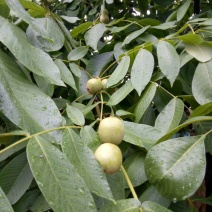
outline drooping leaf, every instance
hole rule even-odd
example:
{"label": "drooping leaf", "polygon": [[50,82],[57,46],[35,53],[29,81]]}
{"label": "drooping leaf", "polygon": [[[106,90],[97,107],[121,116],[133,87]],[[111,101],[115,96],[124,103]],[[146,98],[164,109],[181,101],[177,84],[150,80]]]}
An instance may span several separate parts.
{"label": "drooping leaf", "polygon": [[175,22],[176,24],[176,21],[172,21],[170,22],[166,22],[156,26],[155,26],[150,27],[154,29],[165,30],[176,27]]}
{"label": "drooping leaf", "polygon": [[172,211],[154,202],[150,201],[144,201],[146,202],[142,203],[142,211],[144,212],[148,212],[152,211],[153,212],[153,211],[162,212],[170,212]]}
{"label": "drooping leaf", "polygon": [[181,129],[189,125],[194,123],[208,121],[212,121],[212,117],[210,116],[198,116],[196,117],[190,118],[186,121],[169,132],[160,138],[157,142],[158,143],[162,142],[168,139],[177,132]]}
{"label": "drooping leaf", "polygon": [[[111,32],[112,33],[118,33],[126,29],[133,24],[131,23],[122,27],[116,27],[118,26],[108,28]],[[108,24],[108,26],[109,26],[109,25]]]}
{"label": "drooping leaf", "polygon": [[[144,159],[145,159],[144,155],[140,152],[135,152],[137,153],[132,154],[124,161],[123,165],[128,175],[131,182],[134,187],[138,186],[144,183],[147,179],[144,168]],[[127,188],[129,187],[126,181],[125,182],[125,188]]]}
{"label": "drooping leaf", "polygon": [[85,124],[85,120],[84,116],[80,110],[78,108],[67,104],[66,111],[68,116],[74,124],[81,126],[83,126]]}
{"label": "drooping leaf", "polygon": [[[57,127],[61,125],[62,119],[60,113],[52,99],[48,96],[40,91],[35,85],[28,81],[24,75],[21,71],[18,65],[8,56],[0,51],[0,100],[0,111],[12,122],[22,129],[27,131],[32,134],[48,129]],[[60,134],[56,132],[52,134],[59,140],[60,138]]]}
{"label": "drooping leaf", "polygon": [[131,81],[133,86],[137,92],[140,97],[141,93],[149,82],[151,78],[153,72],[154,66],[154,59],[151,53],[148,51],[144,49],[141,49],[136,56],[135,60],[132,67],[131,74]]}
{"label": "drooping leaf", "polygon": [[64,43],[64,36],[61,30],[52,18],[46,17],[44,18],[38,18],[37,21],[39,21],[40,25],[40,26],[44,28],[46,32],[45,35],[45,37],[41,36],[38,31],[37,31],[31,26],[28,27],[26,33],[28,39],[32,45],[43,50],[48,52],[55,51],[61,49]]}
{"label": "drooping leaf", "polygon": [[209,61],[205,63],[199,63],[195,71],[194,76],[192,82],[192,91],[195,98],[198,103],[202,105],[207,103],[212,102],[212,60]]}
{"label": "drooping leaf", "polygon": [[[0,17],[0,40],[3,44],[9,48],[9,49],[19,61],[31,71],[38,75],[45,77],[49,79],[51,83],[58,85],[64,86],[64,84],[61,80],[60,78],[60,74],[59,70],[52,60],[50,56],[48,54],[37,48],[36,48],[29,43],[27,38],[25,34],[21,29],[16,26],[12,24],[2,17]],[[27,49],[27,51],[23,51],[23,49]],[[1,58],[4,56],[0,56]]]}
{"label": "drooping leaf", "polygon": [[159,66],[162,72],[167,78],[169,80],[171,85],[173,85],[174,82],[179,73],[181,65],[180,64],[180,58],[175,49],[171,44],[165,41],[159,41],[157,47],[157,53]]}
{"label": "drooping leaf", "polygon": [[125,133],[124,137],[123,139],[127,142],[128,142],[137,146],[146,148],[148,150],[152,147],[161,136],[161,132],[157,129],[148,125],[143,124],[139,124],[131,122],[124,121]]}
{"label": "drooping leaf", "polygon": [[123,42],[122,45],[123,46],[127,44],[128,44],[133,40],[146,31],[149,27],[150,26],[144,26],[146,27],[141,28],[143,29],[137,30],[128,35]]}
{"label": "drooping leaf", "polygon": [[86,69],[89,73],[90,74],[94,77],[99,76],[102,70],[106,65],[107,64],[112,60],[113,52],[106,52],[104,53],[95,55],[89,60],[87,65],[86,68]]}
{"label": "drooping leaf", "polygon": [[212,43],[210,42],[204,42],[203,38],[199,35],[195,34],[188,34],[180,36],[177,37],[185,43],[185,50],[191,55],[201,62],[206,62],[210,60],[211,60],[212,56]]}
{"label": "drooping leaf", "polygon": [[130,57],[128,56],[124,56],[121,61],[117,67],[110,76],[107,81],[106,87],[110,87],[116,84],[122,80],[125,76],[128,70],[130,63]]}
{"label": "drooping leaf", "polygon": [[88,51],[88,47],[86,46],[83,46],[79,47],[71,51],[68,55],[68,60],[73,61],[78,60],[82,58],[86,55]]}
{"label": "drooping leaf", "polygon": [[42,137],[38,136],[31,138],[27,146],[27,155],[31,170],[38,185],[45,198],[51,207],[55,212],[68,211],[83,211],[86,207],[90,211],[96,211],[94,201],[89,190],[83,180],[77,172],[75,168],[69,161],[65,155],[59,150],[51,144],[51,142],[42,138]]}
{"label": "drooping leaf", "polygon": [[125,199],[116,201],[116,204],[112,203],[114,202],[109,202],[102,207],[99,211],[100,212],[124,212],[122,211],[131,212],[139,212],[140,210],[141,205],[140,201],[133,198],[128,198],[130,199]]}
{"label": "drooping leaf", "polygon": [[135,115],[135,122],[139,122],[142,117],[150,104],[153,99],[157,88],[157,84],[155,83],[150,83],[146,88],[139,99],[138,103],[136,105],[134,113]]}
{"label": "drooping leaf", "polygon": [[142,203],[146,201],[149,201],[154,202],[158,204],[167,208],[168,208],[170,204],[170,200],[162,196],[153,185],[152,185],[148,187],[142,194],[139,198],[139,199]]}
{"label": "drooping leaf", "polygon": [[210,103],[207,103],[198,107],[191,113],[190,118],[196,117],[197,116],[201,116],[209,114],[211,111],[212,113],[212,102],[208,102]]}
{"label": "drooping leaf", "polygon": [[77,170],[80,175],[83,179],[85,183],[92,193],[94,193],[97,195],[110,200],[113,200],[113,197],[104,173],[102,169],[95,158],[94,154],[80,138],[78,134],[71,129],[66,129],[63,134],[63,138],[62,147],[63,151],[67,156],[67,157],[70,162]]}
{"label": "drooping leaf", "polygon": [[151,183],[151,184],[155,185],[159,192],[161,194],[165,197],[171,199],[175,202],[179,200],[184,200],[194,194],[201,184],[204,178],[206,166],[205,155],[205,151],[204,140],[205,136],[194,136],[192,137],[184,137],[173,139],[168,140],[153,147],[148,153],[145,160],[145,170],[147,177]]}
{"label": "drooping leaf", "polygon": [[57,65],[61,72],[61,79],[66,83],[72,87],[73,89],[77,91],[76,84],[75,86],[75,81],[71,72],[67,67],[62,61],[63,60],[58,59],[56,61],[55,59],[55,64]]}
{"label": "drooping leaf", "polygon": [[130,80],[128,81],[120,88],[114,93],[112,95],[109,100],[107,104],[110,105],[115,105],[122,101],[133,89],[133,87]]}
{"label": "drooping leaf", "polygon": [[1,195],[0,202],[1,210],[4,211],[10,212],[14,212],[14,211],[9,201],[3,191],[1,187],[0,188],[0,197]]}
{"label": "drooping leaf", "polygon": [[184,110],[184,104],[181,99],[177,98],[173,98],[166,106],[161,112],[158,116],[155,122],[155,127],[160,130],[163,134],[165,134],[171,130],[172,130],[177,127],[181,120]]}
{"label": "drooping leaf", "polygon": [[177,21],[179,21],[183,18],[187,11],[191,3],[191,0],[188,0],[183,4],[181,6],[177,11]]}
{"label": "drooping leaf", "polygon": [[26,157],[26,153],[24,152],[17,156],[7,164],[1,172],[0,175],[0,186],[3,190],[11,204],[11,205],[17,202],[25,192],[26,192],[30,185],[33,179],[32,173],[31,173],[28,162]]}
{"label": "drooping leaf", "polygon": [[98,24],[97,24],[90,29],[85,33],[85,38],[86,44],[95,50],[97,50],[97,45],[99,41],[106,29],[105,25],[100,23]]}

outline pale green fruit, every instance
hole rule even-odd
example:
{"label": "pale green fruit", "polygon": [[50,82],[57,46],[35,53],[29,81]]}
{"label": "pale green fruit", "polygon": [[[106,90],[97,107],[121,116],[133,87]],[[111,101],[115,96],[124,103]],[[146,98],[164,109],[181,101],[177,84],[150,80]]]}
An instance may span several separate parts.
{"label": "pale green fruit", "polygon": [[105,90],[106,90],[106,87],[107,79],[104,79],[100,82],[102,82],[102,89]]}
{"label": "pale green fruit", "polygon": [[108,15],[109,15],[108,10],[107,9],[103,9],[102,12],[103,14]]}
{"label": "pale green fruit", "polygon": [[110,143],[106,143],[101,145],[96,149],[95,154],[96,159],[98,160],[101,165],[103,169],[106,174],[113,174],[120,170],[120,169],[122,162],[122,153],[118,146],[115,145]]}
{"label": "pale green fruit", "polygon": [[116,145],[118,145],[122,142],[124,135],[124,125],[122,120],[116,117],[110,116],[112,117],[108,117],[100,121],[99,128],[98,127],[98,132],[100,139],[102,143],[112,143]]}
{"label": "pale green fruit", "polygon": [[97,77],[98,78],[93,78],[87,81],[86,88],[88,92],[88,93],[92,94],[92,95],[97,93],[98,92],[102,90],[102,84],[101,79]]}
{"label": "pale green fruit", "polygon": [[100,15],[100,22],[106,24],[110,23],[109,22],[109,18],[108,15],[107,15],[103,13]]}

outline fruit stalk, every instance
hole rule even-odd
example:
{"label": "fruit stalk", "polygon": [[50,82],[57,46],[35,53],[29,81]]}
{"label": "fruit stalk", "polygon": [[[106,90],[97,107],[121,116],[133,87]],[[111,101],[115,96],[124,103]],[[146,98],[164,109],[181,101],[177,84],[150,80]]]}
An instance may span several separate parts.
{"label": "fruit stalk", "polygon": [[[132,184],[126,171],[124,167],[122,166],[124,165],[121,165],[121,169],[123,173],[129,187],[133,196],[133,198],[139,200],[137,195]],[[140,212],[142,212],[142,208],[140,208]]]}

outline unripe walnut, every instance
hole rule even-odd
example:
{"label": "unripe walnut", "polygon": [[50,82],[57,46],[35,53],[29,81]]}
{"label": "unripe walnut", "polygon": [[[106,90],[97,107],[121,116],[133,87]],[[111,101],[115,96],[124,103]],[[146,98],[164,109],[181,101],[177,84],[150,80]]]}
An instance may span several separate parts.
{"label": "unripe walnut", "polygon": [[106,88],[107,79],[104,79],[100,82],[102,82],[102,89],[105,90],[106,90],[107,86]]}
{"label": "unripe walnut", "polygon": [[95,154],[96,159],[98,160],[101,165],[103,169],[106,174],[113,174],[120,170],[120,169],[122,162],[122,153],[118,146],[115,145],[110,143],[106,143],[101,145],[96,149]]}
{"label": "unripe walnut", "polygon": [[100,22],[106,24],[110,23],[109,22],[109,18],[107,14],[102,13],[100,16]]}
{"label": "unripe walnut", "polygon": [[124,125],[122,120],[116,117],[110,116],[112,117],[108,117],[100,121],[99,127],[98,130],[99,137],[102,143],[112,143],[116,145],[118,145],[122,142],[124,135]]}
{"label": "unripe walnut", "polygon": [[98,92],[102,90],[102,84],[101,79],[97,77],[98,78],[93,78],[87,81],[86,88],[88,92],[88,93],[92,94],[92,95],[97,93]]}

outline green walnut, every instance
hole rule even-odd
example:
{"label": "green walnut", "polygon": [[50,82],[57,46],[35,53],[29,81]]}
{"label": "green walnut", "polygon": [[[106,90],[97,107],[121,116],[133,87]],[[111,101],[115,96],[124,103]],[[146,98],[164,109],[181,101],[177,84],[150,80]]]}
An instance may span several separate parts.
{"label": "green walnut", "polygon": [[86,88],[88,92],[88,93],[92,94],[92,95],[97,93],[98,92],[102,90],[102,83],[100,78],[96,77],[97,78],[93,78],[87,81]]}
{"label": "green walnut", "polygon": [[118,145],[122,142],[124,135],[124,125],[122,120],[116,117],[110,116],[100,121],[99,127],[98,130],[99,137],[102,143],[112,143],[116,145]]}
{"label": "green walnut", "polygon": [[95,154],[96,159],[98,160],[101,165],[103,169],[106,174],[113,174],[120,170],[120,169],[122,162],[122,153],[119,147],[113,144],[109,143],[105,143],[101,145],[96,149]]}

